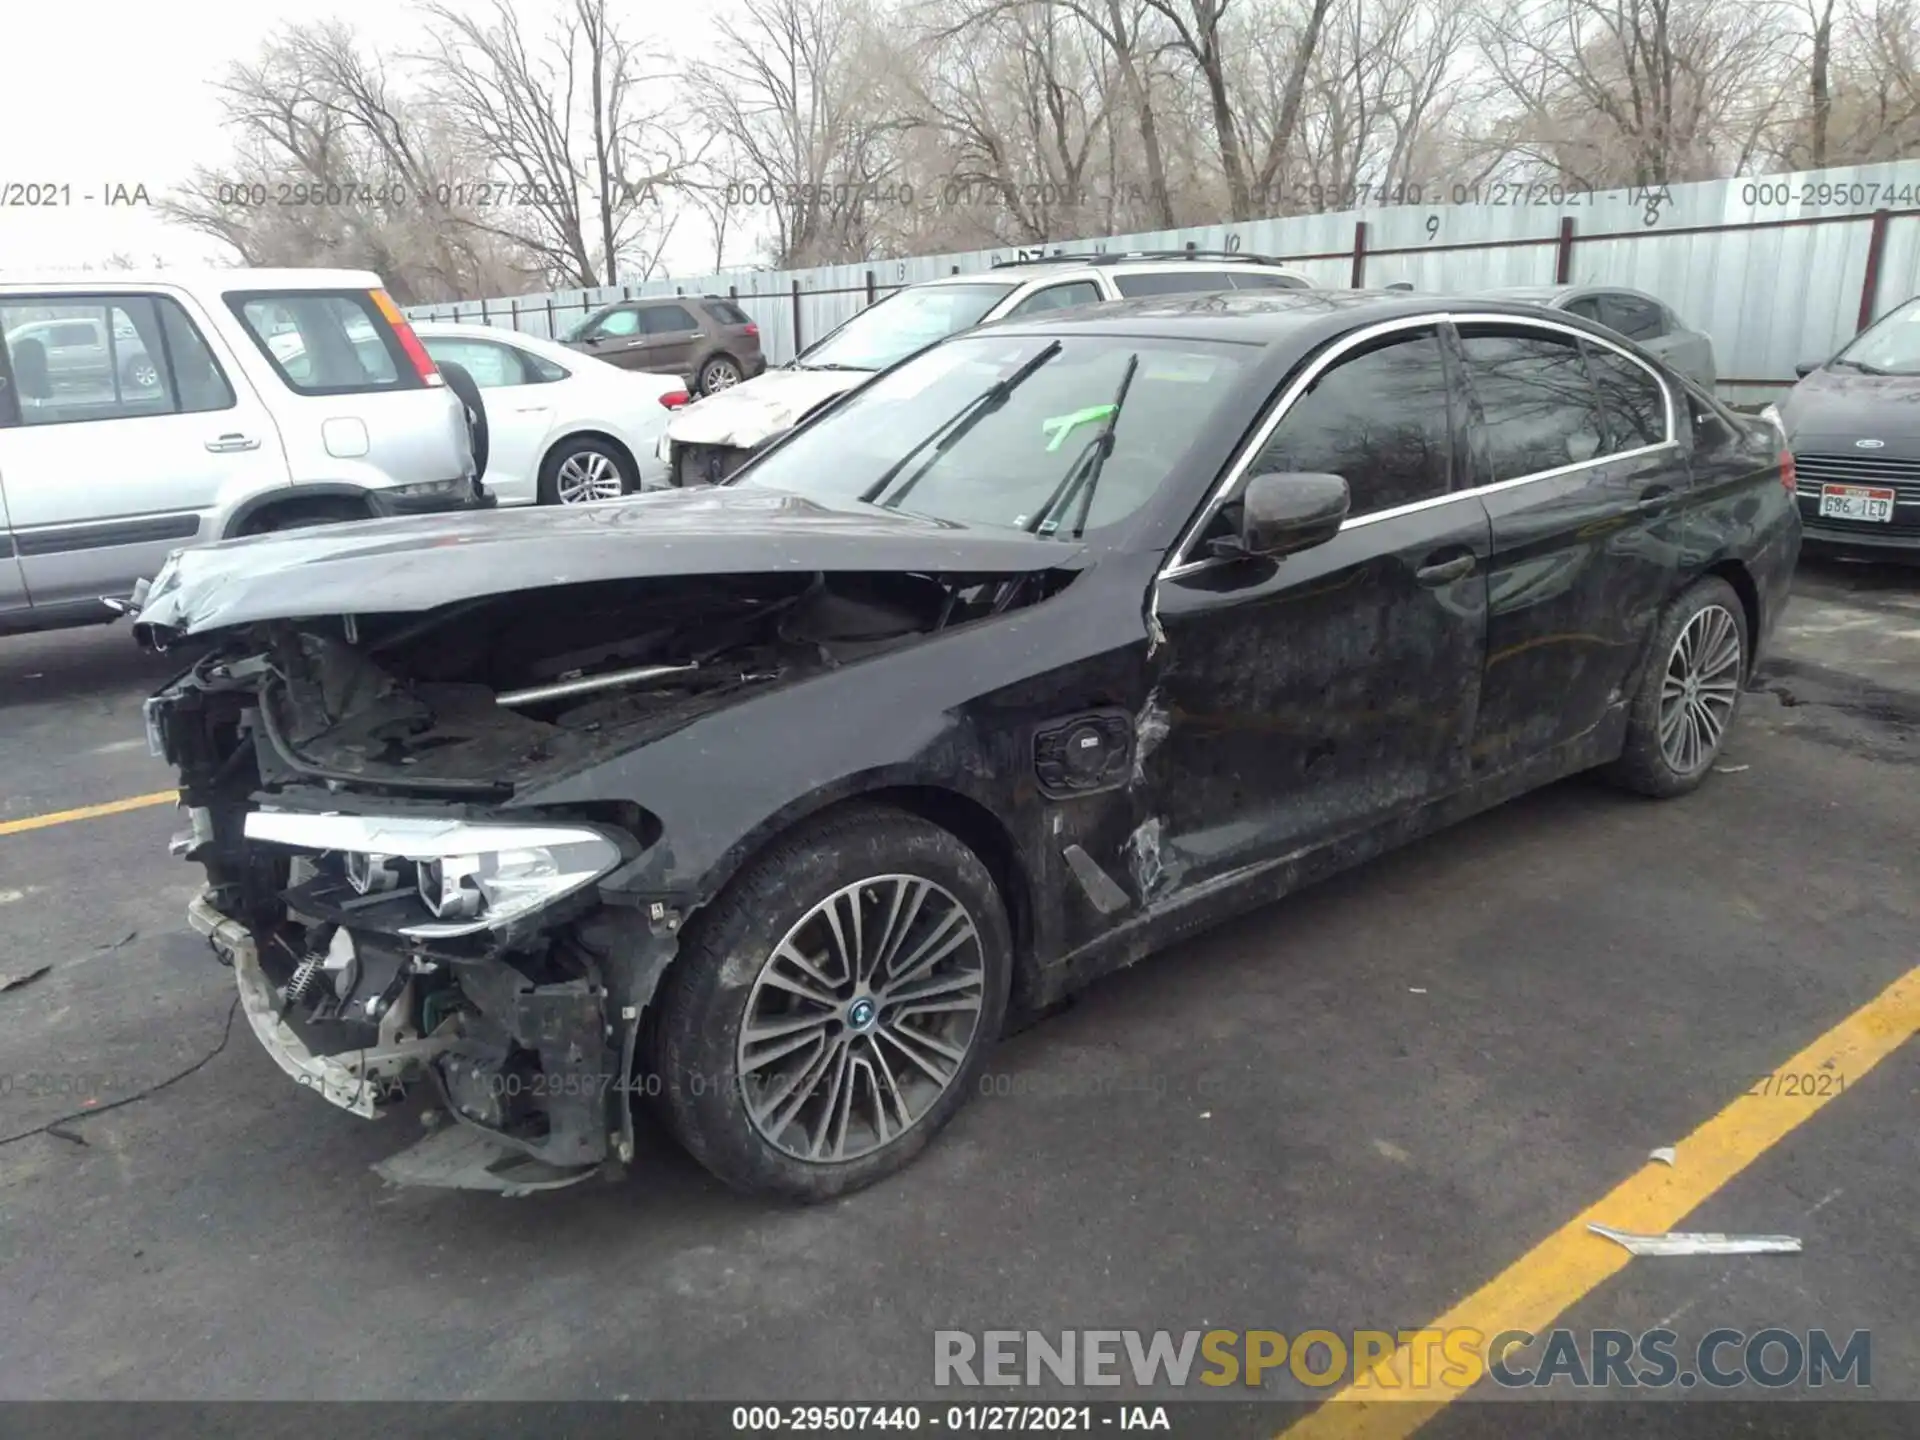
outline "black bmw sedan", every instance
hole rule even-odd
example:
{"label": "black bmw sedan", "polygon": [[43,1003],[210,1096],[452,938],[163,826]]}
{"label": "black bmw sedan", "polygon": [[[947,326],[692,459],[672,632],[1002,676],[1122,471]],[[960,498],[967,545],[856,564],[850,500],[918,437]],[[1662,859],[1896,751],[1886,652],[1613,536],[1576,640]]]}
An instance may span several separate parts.
{"label": "black bmw sedan", "polygon": [[1784,429],[1796,461],[1800,505],[1810,549],[1920,559],[1920,297],[1914,297],[1879,319],[1829,359],[1797,366],[1802,377],[1783,401],[1763,412]]}
{"label": "black bmw sedan", "polygon": [[148,703],[150,741],[177,769],[190,822],[175,847],[209,877],[188,918],[235,971],[245,1016],[279,1067],[332,1104],[370,1120],[422,1088],[449,1121],[375,1169],[392,1181],[520,1192],[569,1184],[632,1159],[634,1104],[652,1101],[692,1154],[734,1186],[811,1199],[850,1190],[906,1164],[965,1101],[1008,1020],[1188,933],[1557,778],[1596,768],[1632,792],[1677,797],[1706,780],[1786,592],[1801,540],[1790,469],[1772,425],[1733,415],[1615,334],[1532,306],[1393,294],[1296,292],[1127,301],[971,331],[884,372],[714,489],[665,492],[616,505],[400,520],[290,533],[178,553],[148,590],[136,633],[153,647],[196,636],[195,661]]}

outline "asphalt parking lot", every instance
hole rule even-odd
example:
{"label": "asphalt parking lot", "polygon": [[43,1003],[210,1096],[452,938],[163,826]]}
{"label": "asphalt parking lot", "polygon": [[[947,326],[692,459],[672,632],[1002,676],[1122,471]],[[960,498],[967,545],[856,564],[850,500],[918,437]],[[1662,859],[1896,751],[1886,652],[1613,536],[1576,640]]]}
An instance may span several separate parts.
{"label": "asphalt parking lot", "polygon": [[[232,982],[181,919],[197,875],[166,852],[178,818],[166,803],[58,818],[169,787],[140,738],[139,701],[166,672],[115,628],[0,641],[0,970],[0,1142],[83,1107],[102,1112],[0,1145],[0,1398],[932,1399],[935,1329],[1414,1329],[1444,1316],[1496,1323],[1523,1301],[1576,1328],[1871,1330],[1873,1393],[1920,1401],[1920,1273],[1912,1190],[1920,1165],[1920,1054],[1911,999],[1871,1010],[1855,1036],[1907,1025],[1825,1105],[1775,1136],[1755,1104],[1727,1155],[1684,1139],[1920,966],[1920,571],[1811,563],[1712,783],[1685,801],[1652,804],[1578,780],[1535,795],[1134,967],[1003,1046],[979,1095],[916,1167],[873,1190],[808,1210],[733,1197],[649,1131],[631,1178],[527,1199],[384,1189],[366,1167],[411,1139],[406,1114],[369,1126],[296,1089],[238,1023],[222,1049]],[[1607,1274],[1533,1255],[1561,1228],[1643,1170],[1650,1147],[1679,1144],[1675,1178],[1699,1187],[1677,1228],[1801,1236],[1802,1254],[1633,1260]],[[1431,1436],[1488,1433],[1492,1406],[1461,1403],[1426,1424]],[[1566,1418],[1529,1433],[1609,1433]],[[1282,1374],[1270,1395],[1316,1395]]]}

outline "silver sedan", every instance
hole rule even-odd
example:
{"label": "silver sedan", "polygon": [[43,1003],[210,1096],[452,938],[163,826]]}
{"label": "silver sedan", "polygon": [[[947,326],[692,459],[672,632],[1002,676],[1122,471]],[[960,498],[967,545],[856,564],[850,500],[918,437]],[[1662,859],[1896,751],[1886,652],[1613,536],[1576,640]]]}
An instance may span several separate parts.
{"label": "silver sedan", "polygon": [[1685,324],[1666,303],[1647,293],[1623,287],[1606,285],[1509,287],[1485,292],[1488,296],[1529,302],[1572,313],[1605,326],[1631,340],[1713,394],[1717,376],[1712,340],[1708,335]]}

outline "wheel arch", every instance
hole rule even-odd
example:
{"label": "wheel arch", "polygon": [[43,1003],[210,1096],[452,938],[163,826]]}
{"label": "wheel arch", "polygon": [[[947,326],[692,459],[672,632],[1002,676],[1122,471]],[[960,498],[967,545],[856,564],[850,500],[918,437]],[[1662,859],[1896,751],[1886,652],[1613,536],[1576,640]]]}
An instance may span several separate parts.
{"label": "wheel arch", "polygon": [[1747,628],[1747,640],[1745,662],[1747,673],[1742,677],[1743,681],[1751,678],[1754,660],[1762,633],[1763,610],[1759,589],[1750,571],[1742,560],[1732,556],[1724,556],[1705,567],[1696,579],[1718,578],[1726,582],[1734,591],[1741,603]]}
{"label": "wheel arch", "polygon": [[228,517],[220,538],[229,539],[241,535],[249,524],[261,516],[287,509],[303,509],[318,501],[333,504],[342,502],[357,506],[366,518],[374,515],[369,491],[363,487],[343,482],[298,483],[262,492],[239,504]]}
{"label": "wheel arch", "polygon": [[982,800],[946,785],[879,772],[842,785],[815,792],[804,801],[781,810],[741,839],[714,870],[699,910],[710,908],[735,884],[757,858],[801,828],[818,823],[831,814],[867,806],[896,808],[949,832],[977,856],[990,873],[1005,908],[1013,949],[1013,1003],[1018,1004],[1038,994],[1041,978],[1037,948],[1035,882],[1017,842],[998,815]]}

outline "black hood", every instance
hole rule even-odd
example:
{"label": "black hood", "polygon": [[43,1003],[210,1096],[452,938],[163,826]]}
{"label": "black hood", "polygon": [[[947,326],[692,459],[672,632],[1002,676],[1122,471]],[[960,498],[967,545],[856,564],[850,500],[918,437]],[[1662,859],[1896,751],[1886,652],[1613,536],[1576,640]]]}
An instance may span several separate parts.
{"label": "black hood", "polygon": [[1779,406],[1782,422],[1795,444],[1851,450],[1859,440],[1881,440],[1884,447],[1870,447],[1889,457],[1920,455],[1920,376],[1881,376],[1864,374],[1841,367],[1816,369],[1799,382]]}
{"label": "black hood", "polygon": [[139,639],[187,635],[266,620],[430,610],[446,604],[537,587],[680,575],[896,571],[934,574],[1013,575],[1056,568],[1080,555],[1083,546],[966,526],[865,506],[840,511],[787,493],[752,486],[663,491],[612,504],[474,512],[349,523],[277,533],[176,552],[156,578],[135,624]]}

